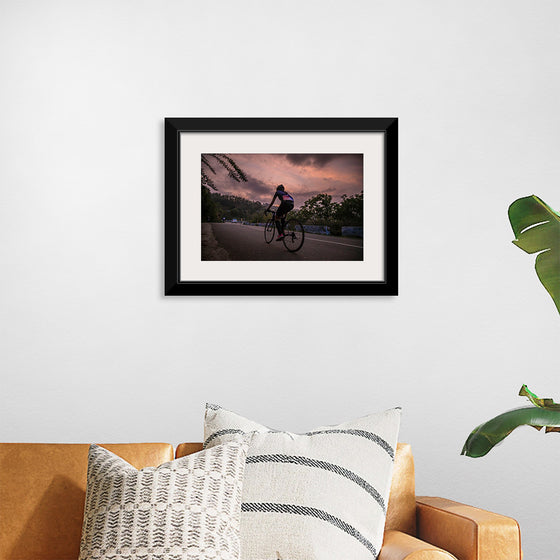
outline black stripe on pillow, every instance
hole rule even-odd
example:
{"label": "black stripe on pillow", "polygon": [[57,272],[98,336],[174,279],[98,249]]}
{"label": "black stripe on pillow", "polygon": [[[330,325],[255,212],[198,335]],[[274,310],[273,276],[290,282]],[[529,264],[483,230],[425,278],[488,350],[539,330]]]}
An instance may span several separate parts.
{"label": "black stripe on pillow", "polygon": [[323,430],[309,432],[303,435],[311,436],[323,434],[344,434],[362,437],[372,441],[376,443],[386,451],[393,460],[394,458],[394,450],[392,446],[377,434],[362,430],[356,429],[329,429]]}
{"label": "black stripe on pillow", "polygon": [[[326,434],[344,434],[362,437],[374,442],[387,452],[391,459],[394,459],[395,452],[393,447],[377,434],[363,430],[353,429],[329,429],[298,434],[295,435],[312,436]],[[203,445],[204,449],[213,439],[222,435],[235,433],[244,434],[248,432],[238,429],[224,429],[211,434],[206,440]],[[273,430],[269,430],[263,433],[280,433],[290,435],[289,432]]]}
{"label": "black stripe on pillow", "polygon": [[322,469],[344,477],[357,484],[373,497],[382,509],[384,514],[386,513],[386,507],[384,499],[374,487],[361,477],[349,470],[338,465],[324,461],[301,456],[296,456],[277,454],[272,454],[268,455],[247,456],[247,464],[253,463],[264,463],[269,462],[300,465],[309,467]]}
{"label": "black stripe on pillow", "polygon": [[373,557],[377,558],[377,552],[373,544],[367,539],[356,529],[347,523],[336,517],[320,509],[310,507],[291,504],[267,503],[242,503],[241,508],[242,512],[280,513],[310,516],[321,520],[331,524],[353,537],[369,550]]}
{"label": "black stripe on pillow", "polygon": [[203,444],[203,449],[205,449],[210,442],[214,439],[223,435],[230,434],[239,434],[243,435],[248,433],[244,431],[239,429],[224,429],[216,432],[212,434],[207,438]]}

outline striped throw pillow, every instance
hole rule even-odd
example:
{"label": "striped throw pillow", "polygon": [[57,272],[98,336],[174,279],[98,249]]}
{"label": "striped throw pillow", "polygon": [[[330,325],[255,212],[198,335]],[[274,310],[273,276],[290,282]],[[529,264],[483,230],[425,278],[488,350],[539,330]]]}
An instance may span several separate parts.
{"label": "striped throw pillow", "polygon": [[118,456],[100,446],[92,445],[89,452],[86,499],[79,560],[239,560],[239,531],[241,491],[247,448],[247,442],[235,441],[154,467],[138,470]]}
{"label": "striped throw pillow", "polygon": [[382,544],[386,512],[401,412],[399,407],[334,426],[323,426],[303,434],[274,430],[215,405],[207,405],[205,417],[205,448],[217,445],[243,434],[253,432],[248,454],[243,486],[241,522],[241,560],[327,560],[334,559],[375,560]]}

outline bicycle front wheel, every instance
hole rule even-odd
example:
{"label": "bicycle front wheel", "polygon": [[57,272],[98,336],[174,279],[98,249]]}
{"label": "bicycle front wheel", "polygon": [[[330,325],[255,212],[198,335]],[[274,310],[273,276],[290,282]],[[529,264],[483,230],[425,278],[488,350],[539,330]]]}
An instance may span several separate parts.
{"label": "bicycle front wheel", "polygon": [[303,246],[304,240],[304,229],[302,223],[294,219],[289,219],[286,223],[284,229],[285,235],[283,239],[283,242],[287,250],[291,252],[295,252],[299,250]]}
{"label": "bicycle front wheel", "polygon": [[264,235],[266,243],[270,244],[274,238],[275,228],[275,224],[273,219],[269,219],[265,225],[264,231]]}

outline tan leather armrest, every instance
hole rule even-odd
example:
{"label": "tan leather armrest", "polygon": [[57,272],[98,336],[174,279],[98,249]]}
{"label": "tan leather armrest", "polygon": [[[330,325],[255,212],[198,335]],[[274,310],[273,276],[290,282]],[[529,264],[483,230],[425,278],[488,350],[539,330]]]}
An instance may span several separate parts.
{"label": "tan leather armrest", "polygon": [[400,531],[391,530],[387,530],[384,535],[383,545],[377,560],[456,560],[454,556],[439,548]]}
{"label": "tan leather armrest", "polygon": [[456,556],[458,560],[518,560],[522,559],[519,525],[514,519],[442,498],[432,497],[417,497],[417,534],[419,538],[447,550]]}

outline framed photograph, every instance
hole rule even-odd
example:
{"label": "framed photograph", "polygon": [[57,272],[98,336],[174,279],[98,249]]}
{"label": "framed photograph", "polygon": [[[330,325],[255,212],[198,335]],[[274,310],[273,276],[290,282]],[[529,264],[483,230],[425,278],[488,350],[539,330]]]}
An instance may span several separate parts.
{"label": "framed photograph", "polygon": [[165,118],[165,295],[398,295],[398,118]]}

